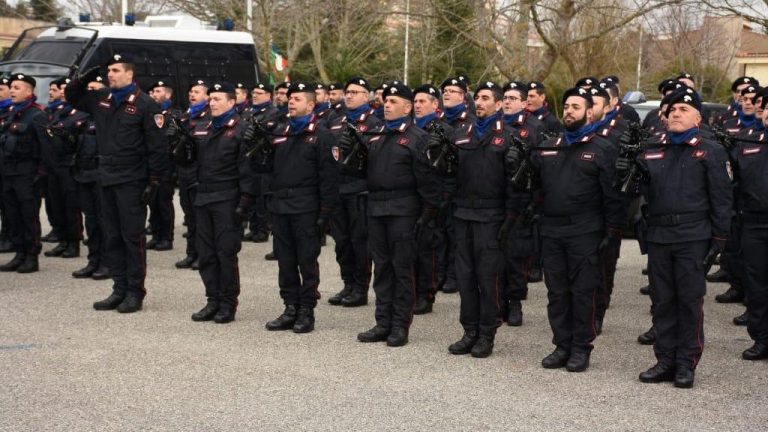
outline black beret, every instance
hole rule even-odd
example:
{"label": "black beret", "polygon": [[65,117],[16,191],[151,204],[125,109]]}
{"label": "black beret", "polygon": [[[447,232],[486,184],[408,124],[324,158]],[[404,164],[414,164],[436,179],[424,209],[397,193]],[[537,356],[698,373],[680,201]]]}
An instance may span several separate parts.
{"label": "black beret", "polygon": [[391,81],[384,90],[383,96],[386,100],[386,98],[391,96],[395,96],[411,101],[413,100],[413,93],[411,89],[407,86],[398,81]]}
{"label": "black beret", "polygon": [[284,89],[283,88],[287,89],[290,87],[291,83],[289,82],[283,81],[285,82],[281,82],[274,86],[274,90]]}
{"label": "black beret", "polygon": [[575,87],[565,91],[562,101],[564,106],[569,97],[574,96],[583,98],[587,103],[587,107],[592,107],[592,99],[590,91],[581,87]]}
{"label": "black beret", "polygon": [[476,86],[475,90],[475,94],[482,90],[489,90],[499,95],[503,92],[501,87],[497,84],[491,81],[482,81]]}
{"label": "black beret", "polygon": [[246,85],[240,82],[239,82],[234,85],[234,87],[237,89],[241,89],[246,90],[249,88]]}
{"label": "black beret", "polygon": [[756,86],[759,86],[759,81],[756,79],[752,77],[746,76],[742,76],[738,78],[732,83],[731,89],[732,93],[737,91],[737,87],[744,84],[748,84]]}
{"label": "black beret", "polygon": [[96,76],[89,82],[94,82],[103,83],[104,81],[103,77],[101,76]]}
{"label": "black beret", "polygon": [[670,96],[666,113],[667,117],[673,105],[683,103],[696,108],[700,113],[702,109],[702,102],[700,97],[696,91],[688,87],[684,87],[674,91]]}
{"label": "black beret", "polygon": [[131,64],[135,64],[134,58],[131,54],[127,53],[117,53],[112,55],[108,61],[107,66],[120,63]]}
{"label": "black beret", "polygon": [[675,79],[668,78],[663,80],[659,83],[657,87],[657,91],[662,94],[664,93],[664,88],[671,84],[673,85],[679,82]]}
{"label": "black beret", "polygon": [[440,90],[434,86],[430,84],[423,84],[415,88],[413,92],[414,96],[419,93],[423,93],[427,94],[436,98],[440,98]]}
{"label": "black beret", "polygon": [[688,86],[678,81],[673,81],[663,87],[661,92],[663,95],[681,88],[688,88]]}
{"label": "black beret", "polygon": [[471,81],[467,75],[459,75],[455,78],[458,80],[462,82],[468,87],[471,83]]}
{"label": "black beret", "polygon": [[545,85],[541,82],[535,81],[531,81],[528,85],[528,90],[534,90],[545,91],[546,89]]}
{"label": "black beret", "polygon": [[[593,86],[588,88],[589,93],[593,97],[601,97],[607,100],[610,100],[610,95],[606,89],[606,88],[601,85],[602,86]],[[603,84],[607,84],[605,83],[600,83]]]}
{"label": "black beret", "polygon": [[611,82],[617,85],[620,84],[620,81],[618,76],[614,75],[610,75],[605,77],[600,81],[603,82]]}
{"label": "black beret", "polygon": [[522,96],[527,94],[527,84],[523,82],[519,81],[511,81],[504,85],[503,90],[504,92],[512,90],[516,90],[520,92]]}
{"label": "black beret", "polygon": [[251,88],[251,91],[255,90],[253,89],[258,89],[263,90],[268,93],[272,93],[274,89],[274,88],[271,84],[259,83],[257,84]]}
{"label": "black beret", "polygon": [[374,93],[380,91],[378,90],[382,90],[382,91],[388,87],[388,83],[387,82],[383,82],[373,89]]}
{"label": "black beret", "polygon": [[51,81],[50,85],[55,85],[57,88],[61,88],[61,86],[69,84],[71,80],[66,77],[62,77],[55,80]]}
{"label": "black beret", "polygon": [[231,95],[235,95],[235,86],[230,83],[226,82],[214,82],[208,89],[207,94],[209,95],[213,93],[227,93]]}
{"label": "black beret", "polygon": [[759,86],[755,85],[748,85],[750,86],[744,88],[740,93],[743,97],[744,96],[748,94],[757,93],[762,89]]}
{"label": "black beret", "polygon": [[756,102],[758,98],[762,98],[760,105],[760,109],[765,109],[766,105],[767,103],[768,105],[768,87],[764,87],[759,91],[755,97]]}
{"label": "black beret", "polygon": [[309,83],[297,81],[292,83],[289,87],[287,93],[287,97],[294,93],[308,93],[315,94],[315,86]]}
{"label": "black beret", "polygon": [[444,82],[440,85],[440,89],[443,90],[448,86],[453,86],[461,88],[465,93],[468,91],[468,87],[465,81],[461,80],[457,77],[453,78],[449,78],[443,81]]}
{"label": "black beret", "polygon": [[6,86],[10,87],[10,80],[8,77],[4,76],[2,77],[0,77],[0,86]]}
{"label": "black beret", "polygon": [[190,84],[188,88],[189,89],[191,90],[194,87],[198,86],[202,86],[206,88],[208,88],[208,83],[203,79],[194,79]]}
{"label": "black beret", "polygon": [[336,90],[343,90],[343,87],[341,83],[339,82],[333,82],[328,85],[328,89],[329,91]]}
{"label": "black beret", "polygon": [[609,81],[604,81],[599,83],[598,87],[601,89],[605,90],[607,93],[610,89],[611,90],[618,94],[618,89],[617,85],[613,82]]}
{"label": "black beret", "polygon": [[688,79],[694,82],[695,84],[695,81],[694,76],[686,72],[681,72],[677,77],[676,79],[678,80],[683,79]]}
{"label": "black beret", "polygon": [[36,85],[36,80],[31,76],[21,73],[12,73],[9,80],[9,84],[15,81],[21,81],[25,82],[29,84],[34,88]]}
{"label": "black beret", "polygon": [[599,84],[599,80],[597,78],[593,77],[584,77],[580,79],[575,83],[575,87],[588,87],[595,86]]}
{"label": "black beret", "polygon": [[[664,106],[665,105],[669,105],[669,104],[672,99],[674,91],[672,91],[664,96],[662,99],[660,103],[660,107]],[[665,109],[664,115],[666,116],[666,111]]]}
{"label": "black beret", "polygon": [[351,85],[357,85],[362,87],[369,91],[371,90],[370,83],[365,79],[361,77],[356,77],[349,80],[344,87],[344,91],[345,90]]}
{"label": "black beret", "polygon": [[328,91],[329,90],[327,86],[325,84],[321,83],[316,83],[315,85],[315,89],[318,90],[324,90]]}
{"label": "black beret", "polygon": [[148,91],[151,91],[159,87],[172,88],[172,84],[168,81],[160,80],[153,83],[148,87]]}

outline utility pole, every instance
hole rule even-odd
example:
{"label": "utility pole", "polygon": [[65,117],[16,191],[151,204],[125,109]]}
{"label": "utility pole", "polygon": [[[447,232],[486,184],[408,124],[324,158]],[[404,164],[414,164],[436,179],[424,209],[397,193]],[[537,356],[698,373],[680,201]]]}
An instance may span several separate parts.
{"label": "utility pole", "polygon": [[406,86],[408,83],[408,75],[409,53],[409,44],[410,10],[410,0],[406,0],[406,7],[405,30],[405,36],[404,59],[404,65],[403,82]]}

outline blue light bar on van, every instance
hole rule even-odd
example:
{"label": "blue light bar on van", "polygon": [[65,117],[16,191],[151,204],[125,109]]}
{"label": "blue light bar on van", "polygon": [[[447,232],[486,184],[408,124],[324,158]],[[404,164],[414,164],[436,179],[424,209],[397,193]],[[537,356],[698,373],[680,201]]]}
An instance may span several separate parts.
{"label": "blue light bar on van", "polygon": [[90,13],[85,12],[81,12],[80,14],[79,12],[79,22],[84,23],[88,23],[91,21],[91,17]]}
{"label": "blue light bar on van", "polygon": [[125,25],[129,26],[133,26],[135,23],[135,14],[132,12],[130,12],[125,14]]}
{"label": "blue light bar on van", "polygon": [[217,29],[218,30],[230,31],[234,30],[235,25],[232,19],[228,18],[226,18],[219,22]]}

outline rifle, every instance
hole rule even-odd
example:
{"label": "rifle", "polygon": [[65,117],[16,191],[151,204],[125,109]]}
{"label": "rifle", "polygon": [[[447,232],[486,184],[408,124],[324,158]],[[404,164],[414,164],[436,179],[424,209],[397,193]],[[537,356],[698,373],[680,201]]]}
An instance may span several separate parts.
{"label": "rifle", "polygon": [[253,121],[249,127],[245,134],[246,144],[249,148],[245,155],[247,159],[252,159],[259,155],[261,158],[256,162],[262,165],[268,165],[270,159],[274,153],[274,148],[270,142],[268,136],[271,134],[265,125],[257,121]]}
{"label": "rifle", "polygon": [[176,163],[182,166],[189,166],[196,160],[196,149],[194,142],[187,129],[180,123],[180,119],[172,116],[168,129],[166,131],[166,135],[169,139],[170,152],[173,159]]}
{"label": "rifle", "polygon": [[627,173],[621,181],[620,192],[626,194],[629,190],[630,186],[637,184],[640,179],[641,171],[636,159],[644,150],[643,142],[649,138],[650,134],[642,128],[640,124],[636,122],[632,122],[619,138],[619,157],[628,159],[632,162]]}
{"label": "rifle", "polygon": [[526,191],[531,189],[532,185],[533,171],[533,167],[530,160],[532,149],[530,145],[516,136],[512,135],[511,137],[512,143],[522,154],[522,161],[510,181],[516,189]]}
{"label": "rifle", "polygon": [[735,142],[736,140],[734,136],[728,133],[721,127],[718,126],[711,129],[716,139],[725,149],[729,151],[734,148],[736,144]]}
{"label": "rifle", "polygon": [[342,131],[342,140],[351,141],[352,145],[350,152],[342,160],[342,165],[346,166],[350,166],[351,163],[355,162],[354,169],[364,173],[367,169],[368,149],[360,136],[360,131],[348,121]]}
{"label": "rifle", "polygon": [[[443,171],[447,174],[451,175],[456,173],[458,161],[457,156],[450,138],[446,135],[445,130],[438,121],[431,121],[427,127],[430,137],[427,149],[427,157],[431,163],[431,167]],[[437,155],[434,159],[431,157],[433,149],[439,149]]]}

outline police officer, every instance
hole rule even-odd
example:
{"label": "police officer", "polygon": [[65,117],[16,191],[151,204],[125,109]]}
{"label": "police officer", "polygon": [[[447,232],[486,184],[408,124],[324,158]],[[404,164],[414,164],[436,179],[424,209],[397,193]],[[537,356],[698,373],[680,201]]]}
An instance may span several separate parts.
{"label": "police officer", "polygon": [[235,101],[235,111],[241,118],[248,121],[251,114],[251,110],[249,110],[251,104],[249,99],[250,95],[249,88],[244,84],[240,82],[234,84],[236,98]]}
{"label": "police officer", "polygon": [[279,117],[278,120],[281,121],[286,121],[287,119],[288,108],[287,103],[288,100],[287,95],[288,88],[290,87],[290,82],[285,81],[278,84],[274,87],[274,104],[278,112]]}
{"label": "police officer", "polygon": [[561,133],[563,130],[563,126],[554,114],[549,111],[546,102],[546,89],[543,83],[536,81],[531,81],[528,85],[527,100],[527,109],[531,112],[533,116],[544,124],[545,132],[551,134]]}
{"label": "police officer", "polygon": [[253,178],[246,156],[247,149],[243,137],[248,124],[240,118],[235,109],[236,99],[235,88],[231,83],[217,82],[208,86],[207,95],[209,99],[210,119],[197,123],[192,134],[194,150],[182,160],[197,159],[197,187],[194,204],[197,224],[196,239],[200,273],[208,303],[191,317],[193,321],[213,321],[220,324],[232,322],[235,318],[240,288],[238,261],[237,255],[241,248],[240,224],[239,215],[245,216],[252,202]]}
{"label": "police officer", "polygon": [[[468,98],[468,88],[464,76],[449,78],[443,81],[440,87],[442,94],[443,109],[439,119],[452,127],[458,129],[468,124],[472,124],[475,120],[474,113],[469,107]],[[453,226],[453,211],[448,211],[445,222],[446,230],[448,237],[448,254],[446,274],[446,280],[442,287],[443,293],[453,293],[458,292],[458,286],[456,282],[455,267],[456,236]],[[445,188],[444,202],[448,200],[455,190],[455,185],[452,179],[447,179],[444,184]],[[450,208],[451,204],[443,204]]]}
{"label": "police officer", "polygon": [[333,121],[336,116],[336,112],[332,109],[328,87],[322,83],[315,84],[316,104],[314,109],[314,113],[321,124],[326,127]]}
{"label": "police officer", "polygon": [[[502,316],[510,326],[521,326],[523,321],[522,302],[528,296],[528,281],[532,267],[539,253],[538,229],[533,220],[531,210],[532,198],[531,179],[520,177],[521,185],[514,185],[514,207],[510,212],[517,215],[515,222],[508,230],[501,246],[505,256],[506,279],[502,299]],[[516,136],[530,148],[538,146],[543,138],[544,124],[526,110],[527,85],[521,82],[511,81],[503,87],[504,94],[502,102],[503,118],[506,125],[514,131]]]}
{"label": "police officer", "polygon": [[331,102],[331,106],[334,111],[336,116],[339,117],[345,115],[346,111],[344,96],[344,86],[339,82],[334,82],[328,85],[329,95],[329,101]]}
{"label": "police officer", "polygon": [[[175,181],[175,166],[170,157],[170,148],[168,148],[168,166],[162,179],[156,195],[149,205],[150,216],[149,220],[152,231],[152,239],[147,242],[147,249],[162,251],[172,250],[174,236],[175,214],[173,200]],[[165,125],[171,124],[173,120],[181,117],[181,112],[172,106],[173,89],[170,81],[160,80],[150,85],[148,92],[150,96],[161,108]]]}
{"label": "police officer", "polygon": [[[357,335],[360,342],[375,342],[386,341],[388,346],[396,347],[407,344],[414,303],[415,244],[422,228],[436,216],[439,193],[434,174],[430,170],[426,154],[429,135],[414,125],[410,119],[413,106],[413,92],[402,83],[391,82],[384,95],[384,107],[385,125],[375,130],[382,135],[371,136],[368,143],[367,172],[367,182],[369,194],[368,209],[368,228],[371,251],[375,265],[374,288],[376,295],[376,326]],[[348,143],[340,142],[343,154],[347,153]]]}
{"label": "police officer", "polygon": [[77,139],[81,126],[89,115],[74,108],[65,100],[63,91],[69,81],[66,77],[53,81],[52,86],[57,86],[62,92],[60,102],[49,117],[47,132],[49,136],[48,143],[42,150],[42,157],[48,181],[47,194],[47,199],[50,203],[50,208],[59,224],[60,243],[54,248],[43,254],[48,257],[74,258],[80,256],[80,242],[82,238],[82,220],[78,204],[77,187],[72,175],[72,168],[76,151]]}
{"label": "police officer", "polygon": [[[342,169],[339,178],[339,204],[331,220],[331,233],[335,241],[335,253],[344,285],[343,289],[330,298],[328,302],[333,305],[342,305],[348,307],[355,307],[367,304],[371,270],[371,258],[369,248],[366,215],[368,200],[366,180]],[[337,140],[350,131],[346,130],[348,124],[358,130],[357,139],[366,140],[366,136],[362,135],[380,126],[381,122],[375,116],[368,104],[370,85],[368,81],[360,77],[354,77],[347,82],[345,88],[345,97],[346,115],[338,118],[331,124],[330,129]],[[338,147],[334,150],[338,156]]]}
{"label": "police officer", "polygon": [[167,142],[163,132],[164,118],[158,105],[134,83],[134,62],[130,55],[114,54],[106,65],[110,90],[87,91],[87,85],[98,71],[97,68],[73,80],[66,88],[66,98],[76,108],[91,113],[96,123],[97,142],[99,147],[99,183],[101,187],[102,220],[106,240],[105,257],[114,282],[113,291],[105,300],[93,303],[96,310],[117,310],[123,314],[141,310],[146,291],[144,284],[146,275],[145,234],[146,206],[156,192],[167,165]]}
{"label": "police officer", "polygon": [[745,88],[751,85],[756,87],[759,86],[759,81],[753,77],[745,76],[741,76],[734,80],[731,86],[732,99],[726,112],[717,116],[713,121],[713,126],[721,126],[725,121],[738,116],[741,110],[741,91]]}
{"label": "police officer", "polygon": [[[86,266],[73,272],[72,277],[77,278],[91,278],[95,280],[109,279],[109,274],[104,256],[105,240],[102,227],[100,194],[97,182],[98,178],[98,148],[96,134],[96,123],[90,114],[79,127],[77,147],[72,173],[77,186],[77,190],[79,209],[83,212],[85,229],[88,239],[86,245],[88,249]],[[102,76],[95,76],[87,85],[88,91],[97,91],[105,88]]]}
{"label": "police officer", "polygon": [[[2,176],[0,173],[0,253],[4,253],[13,252],[13,244],[11,241],[10,224],[8,218],[8,214],[2,196]],[[0,77],[0,128],[4,128],[5,123],[5,119],[10,113],[10,108],[13,102],[10,96],[10,79],[7,77]]]}
{"label": "police officer", "polygon": [[[736,199],[739,203],[739,215],[741,242],[745,270],[744,281],[747,297],[747,330],[754,343],[752,347],[745,350],[741,356],[746,360],[756,360],[768,358],[768,268],[765,264],[768,260],[768,179],[765,174],[768,169],[768,139],[763,126],[763,131],[741,135],[730,153],[735,163],[738,187]],[[764,126],[768,124],[768,112],[765,108],[767,101],[764,97],[762,101],[763,116],[761,121]]]}
{"label": "police officer", "polygon": [[[652,133],[658,130],[662,130],[666,127],[662,123],[662,115],[665,111],[660,108],[655,108],[648,112],[643,120],[642,124],[642,128]],[[674,79],[665,79],[660,82],[657,88],[662,97],[662,98],[675,89],[675,85],[678,81]]]}
{"label": "police officer", "polygon": [[[413,313],[418,315],[432,312],[436,292],[440,290],[445,281],[445,275],[448,264],[448,243],[445,222],[447,214],[450,210],[451,196],[455,186],[455,181],[452,177],[456,173],[451,171],[451,177],[441,179],[441,193],[440,210],[435,220],[423,227],[417,246],[418,265],[417,270],[416,304]],[[444,147],[433,149],[437,153],[433,156],[438,164],[454,164],[449,158],[453,157],[449,146],[454,132],[453,128],[444,121],[440,120],[438,111],[441,91],[428,83],[414,89],[414,124],[430,134],[430,142],[437,143]]]}
{"label": "police officer", "polygon": [[[268,188],[269,174],[256,173],[256,178],[255,201],[252,213],[249,219],[249,223],[250,231],[244,236],[244,240],[248,240],[258,243],[268,242],[270,229],[269,215],[266,206],[264,195]],[[258,123],[268,130],[273,130],[277,124],[278,112],[272,103],[272,95],[273,87],[268,84],[260,83],[251,88],[251,103],[249,121],[253,123]]]}
{"label": "police officer", "polygon": [[[543,242],[544,269],[549,301],[547,309],[556,349],[541,362],[544,368],[559,368],[565,366],[568,371],[579,372],[588,369],[592,343],[596,335],[594,298],[600,287],[599,255],[613,243],[620,242],[625,215],[622,199],[613,188],[616,148],[609,142],[595,134],[596,125],[592,121],[592,99],[589,91],[582,88],[574,88],[565,92],[563,101],[565,133],[543,143],[542,147],[554,147],[533,152],[531,161],[540,179],[540,219]],[[517,149],[513,147],[509,153],[513,161],[519,157]]]}
{"label": "police officer", "polygon": [[[180,202],[182,208],[187,229],[186,238],[186,257],[175,263],[175,268],[197,270],[199,267],[198,254],[196,246],[196,212],[194,206],[197,182],[197,160],[186,166],[177,166]],[[205,80],[199,79],[192,82],[188,91],[189,107],[179,120],[179,129],[174,128],[175,133],[190,135],[194,133],[198,123],[210,121],[210,112],[207,93],[208,85]]]}
{"label": "police officer", "polygon": [[307,333],[313,331],[315,323],[314,309],[319,298],[318,287],[320,280],[318,260],[320,252],[320,238],[324,233],[338,200],[338,169],[331,152],[333,141],[327,129],[318,124],[318,119],[313,113],[315,102],[315,87],[307,83],[297,82],[291,84],[287,92],[289,121],[280,123],[275,130],[276,134],[263,147],[272,149],[273,155],[261,159],[257,152],[256,169],[262,171],[272,171],[268,203],[269,209],[273,216],[273,226],[279,270],[280,295],[285,305],[284,311],[277,319],[267,322],[266,327],[270,331],[291,330],[296,333]]}
{"label": "police officer", "polygon": [[374,97],[369,106],[373,109],[375,117],[382,121],[384,120],[384,102],[383,97],[384,91],[388,84],[387,82],[382,82],[379,86],[374,89]]}
{"label": "police officer", "polygon": [[503,94],[501,87],[491,81],[480,83],[475,91],[476,121],[456,130],[454,143],[458,153],[458,165],[454,203],[454,227],[456,238],[456,259],[455,264],[456,278],[461,299],[460,320],[464,333],[461,339],[448,347],[449,352],[456,355],[469,354],[478,358],[488,357],[493,351],[496,330],[501,323],[499,299],[504,272],[504,258],[500,243],[504,240],[512,223],[505,223],[512,208],[512,191],[505,159],[506,153],[512,144],[510,135],[512,130],[505,127],[501,111]]}
{"label": "police officer", "polygon": [[[621,98],[620,81],[618,77],[614,75],[610,75],[605,77],[601,80],[599,85],[607,90],[611,97],[611,106],[618,109],[620,117],[631,123],[640,123],[641,120],[636,110],[630,105],[623,102]],[[607,83],[607,86],[602,85]]]}
{"label": "police officer", "polygon": [[39,209],[40,209],[41,155],[42,148],[49,144],[46,129],[47,117],[40,106],[35,103],[34,92],[36,81],[33,77],[21,73],[11,74],[9,81],[11,101],[10,114],[4,118],[3,134],[0,138],[0,157],[3,192],[3,200],[6,207],[15,254],[13,259],[0,267],[0,271],[7,272],[31,273],[39,270],[38,256],[41,251]]}
{"label": "police officer", "polygon": [[[648,204],[647,237],[654,327],[656,331],[655,352],[657,364],[639,375],[642,382],[674,381],[675,387],[688,388],[693,386],[696,367],[703,352],[703,298],[706,287],[705,279],[706,269],[723,248],[729,232],[732,208],[732,192],[727,153],[722,147],[701,137],[698,126],[701,122],[701,101],[697,93],[688,87],[674,92],[667,109],[668,132],[654,138],[651,145],[637,159],[644,174],[642,184]],[[616,167],[620,177],[629,170],[629,160],[623,157],[617,161]]]}

